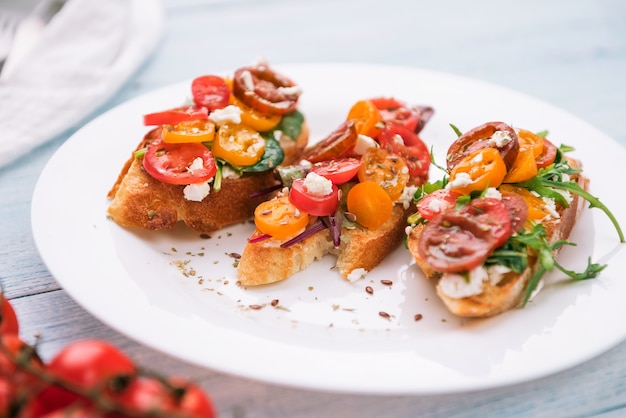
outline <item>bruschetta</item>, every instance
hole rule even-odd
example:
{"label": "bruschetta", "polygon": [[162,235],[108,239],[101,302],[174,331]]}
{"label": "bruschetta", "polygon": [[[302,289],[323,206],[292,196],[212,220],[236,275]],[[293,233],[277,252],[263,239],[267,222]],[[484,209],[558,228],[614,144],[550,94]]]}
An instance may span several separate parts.
{"label": "bruschetta", "polygon": [[427,179],[430,162],[428,148],[418,135],[433,111],[428,107],[411,107],[395,99],[387,98],[376,98],[358,101],[351,108],[344,122],[325,138],[305,151],[299,164],[277,169],[283,189],[275,198],[262,203],[256,208],[254,217],[256,229],[243,250],[237,269],[240,284],[246,286],[274,283],[288,278],[328,254],[337,256],[335,268],[340,277],[352,281],[364,277],[404,240],[407,216],[412,212],[412,197],[417,187]]}
{"label": "bruschetta", "polygon": [[206,75],[193,79],[190,88],[192,102],[180,107],[144,115],[144,124],[151,127],[123,168],[108,195],[110,202],[107,213],[112,220],[124,227],[136,227],[152,230],[172,229],[179,221],[200,232],[210,232],[252,217],[255,208],[267,195],[250,198],[251,193],[268,188],[275,184],[273,169],[281,164],[290,164],[297,160],[308,143],[308,128],[302,113],[298,111],[299,87],[291,80],[264,64],[238,68],[231,76]]}
{"label": "bruschetta", "polygon": [[564,269],[555,258],[562,246],[570,244],[567,240],[586,203],[603,210],[612,219],[622,243],[624,239],[620,226],[606,206],[588,192],[589,179],[584,175],[581,162],[565,155],[571,147],[554,145],[545,135],[514,128],[504,122],[488,122],[458,136],[447,151],[444,179],[424,185],[415,196],[417,212],[409,218],[408,248],[424,275],[435,282],[437,294],[450,312],[463,317],[490,317],[526,304],[538,289],[545,274],[557,268],[574,279],[595,278],[604,267],[590,261],[584,272],[578,273]]}

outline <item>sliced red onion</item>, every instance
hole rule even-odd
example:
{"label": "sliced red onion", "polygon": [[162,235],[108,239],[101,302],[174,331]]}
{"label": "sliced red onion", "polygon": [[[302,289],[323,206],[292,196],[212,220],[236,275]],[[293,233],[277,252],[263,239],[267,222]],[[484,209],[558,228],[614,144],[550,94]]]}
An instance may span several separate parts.
{"label": "sliced red onion", "polygon": [[287,248],[305,239],[326,228],[326,225],[319,218],[315,223],[301,233],[295,237],[287,241],[280,245],[281,248]]}
{"label": "sliced red onion", "polygon": [[254,243],[266,240],[267,239],[271,238],[271,235],[267,234],[261,234],[254,237],[250,237],[248,240],[249,243]]}
{"label": "sliced red onion", "polygon": [[252,199],[253,198],[260,197],[268,194],[274,191],[279,190],[283,187],[282,184],[278,184],[268,188],[258,191],[251,193],[248,197]]}
{"label": "sliced red onion", "polygon": [[331,234],[335,248],[338,248],[340,244],[340,239],[342,227],[342,223],[339,217],[341,214],[336,214],[334,215],[330,215],[327,217],[322,217],[322,219],[331,232]]}

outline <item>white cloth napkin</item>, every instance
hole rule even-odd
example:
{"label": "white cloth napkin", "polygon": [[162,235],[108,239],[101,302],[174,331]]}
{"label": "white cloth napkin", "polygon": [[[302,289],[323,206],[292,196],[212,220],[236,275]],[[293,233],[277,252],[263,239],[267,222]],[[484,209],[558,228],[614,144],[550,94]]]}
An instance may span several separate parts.
{"label": "white cloth napkin", "polygon": [[76,126],[107,100],[115,94],[151,53],[159,42],[163,27],[164,15],[158,0],[69,0],[44,29],[37,43],[17,66],[8,78],[0,81],[0,167],[10,163],[45,142]]}

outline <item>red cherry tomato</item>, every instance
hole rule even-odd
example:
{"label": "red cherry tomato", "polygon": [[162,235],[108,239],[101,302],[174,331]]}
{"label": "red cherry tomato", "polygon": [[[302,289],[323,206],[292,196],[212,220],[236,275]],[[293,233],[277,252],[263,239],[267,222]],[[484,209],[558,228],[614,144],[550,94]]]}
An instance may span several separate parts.
{"label": "red cherry tomato", "polygon": [[325,138],[305,151],[301,158],[314,163],[326,160],[339,158],[348,154],[354,147],[357,142],[357,133],[354,121],[350,120],[346,120]]}
{"label": "red cherry tomato", "polygon": [[[207,181],[215,175],[217,168],[212,153],[207,147],[200,143],[167,143],[157,139],[148,145],[143,160],[143,166],[148,174],[160,181],[171,184],[194,184]],[[202,158],[202,166],[196,169],[189,169],[197,158]]]}
{"label": "red cherry tomato", "polygon": [[[133,361],[116,347],[106,342],[97,340],[83,340],[66,346],[54,356],[47,366],[47,371],[58,378],[79,386],[86,390],[100,388],[100,396],[109,396],[112,394],[107,392],[110,385],[115,379],[123,379],[136,375],[137,371]],[[48,386],[40,392],[35,401],[34,410],[38,414],[42,415],[72,405],[90,406],[92,402],[76,394],[58,386]]]}
{"label": "red cherry tomato", "polygon": [[382,147],[395,154],[403,158],[409,170],[410,177],[419,178],[423,180],[427,180],[430,163],[430,153],[427,147],[421,139],[413,132],[401,125],[395,124],[389,124],[382,130],[377,139]]}
{"label": "red cherry tomato", "polygon": [[1,309],[0,313],[1,317],[0,330],[0,335],[19,335],[19,325],[17,317],[15,312],[9,300],[5,298],[3,294],[0,293],[0,299]]}
{"label": "red cherry tomato", "polygon": [[195,78],[192,82],[191,87],[193,100],[197,105],[205,107],[210,111],[223,108],[229,104],[231,92],[229,87],[223,78],[215,75],[206,75]]}
{"label": "red cherry tomato", "polygon": [[511,221],[509,212],[501,200],[491,198],[477,198],[461,209],[447,211],[436,217],[425,226],[418,243],[418,251],[421,258],[435,270],[443,272],[460,272],[473,269],[483,264],[492,250],[504,244],[512,233]]}
{"label": "red cherry tomato", "polygon": [[362,163],[360,160],[353,158],[341,158],[337,159],[324,161],[313,164],[310,171],[328,179],[334,183],[332,184],[340,185],[354,178],[360,169]]}
{"label": "red cherry tomato", "polygon": [[[154,378],[141,377],[132,381],[130,385],[117,396],[115,400],[125,407],[141,414],[146,414],[157,411],[163,415],[174,414],[191,418],[210,418],[215,417],[215,411],[211,401],[197,385],[174,378],[168,379],[169,388],[164,383]],[[124,416],[115,414],[113,418],[120,418]]]}
{"label": "red cherry tomato", "polygon": [[448,189],[439,189],[425,196],[417,202],[417,208],[422,218],[431,221],[439,214],[451,209],[455,208],[457,198],[463,195],[459,193]]}
{"label": "red cherry tomato", "polygon": [[377,97],[379,98],[370,99],[378,109],[384,122],[402,125],[411,131],[416,133],[420,119],[420,112],[414,108],[411,107],[404,102],[393,98],[383,97]]}
{"label": "red cherry tomato", "polygon": [[296,111],[299,96],[299,92],[294,82],[264,65],[241,68],[235,71],[233,78],[233,92],[236,97],[246,105],[262,113],[270,115],[282,115]]}
{"label": "red cherry tomato", "polygon": [[335,213],[337,209],[339,201],[338,196],[338,188],[333,183],[332,187],[332,191],[328,194],[322,196],[309,192],[305,184],[305,179],[301,178],[293,181],[289,196],[289,201],[299,209],[313,216],[327,216]]}
{"label": "red cherry tomato", "polygon": [[525,199],[521,196],[515,193],[502,193],[502,201],[510,214],[512,231],[516,232],[520,231],[524,225],[528,217],[529,207]]}
{"label": "red cherry tomato", "polygon": [[554,162],[556,157],[557,151],[557,147],[551,142],[544,138],[544,144],[542,153],[535,159],[536,164],[538,168],[542,168],[546,167]]}
{"label": "red cherry tomato", "polygon": [[[507,124],[502,122],[489,122],[472,129],[463,134],[452,143],[447,152],[447,167],[450,171],[469,154],[480,149],[490,147],[498,150],[506,166],[507,170],[510,170],[516,160],[519,149],[519,143],[517,135],[513,128]],[[492,144],[489,140],[497,132],[503,132],[509,137],[508,141],[499,144],[495,143]]]}
{"label": "red cherry tomato", "polygon": [[147,126],[169,124],[177,124],[183,122],[195,120],[204,120],[208,119],[209,110],[205,107],[192,105],[190,106],[179,107],[154,113],[144,115],[144,124]]}

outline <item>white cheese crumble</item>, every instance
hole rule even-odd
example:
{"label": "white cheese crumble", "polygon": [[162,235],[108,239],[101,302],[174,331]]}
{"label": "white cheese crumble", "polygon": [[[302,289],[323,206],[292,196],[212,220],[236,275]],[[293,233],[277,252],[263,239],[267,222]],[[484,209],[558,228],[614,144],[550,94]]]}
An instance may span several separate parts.
{"label": "white cheese crumble", "polygon": [[230,165],[226,164],[224,164],[221,169],[222,173],[222,178],[232,178],[232,179],[241,177],[241,174],[234,170]]}
{"label": "white cheese crumble", "polygon": [[505,145],[511,141],[512,139],[509,133],[505,131],[497,131],[491,136],[493,137],[488,138],[488,141],[490,145],[499,148]]}
{"label": "white cheese crumble", "polygon": [[474,182],[469,174],[464,172],[459,172],[452,181],[449,182],[446,187],[450,189],[459,188],[467,186],[473,183]]}
{"label": "white cheese crumble", "polygon": [[483,153],[481,152],[482,153],[478,153],[472,158],[471,162],[475,164],[480,164],[483,160]]}
{"label": "white cheese crumble", "polygon": [[303,183],[309,193],[316,196],[325,196],[333,192],[333,190],[331,181],[313,172],[309,172],[305,178],[304,183]]}
{"label": "white cheese crumble", "polygon": [[219,126],[229,123],[237,124],[241,123],[241,116],[242,110],[238,107],[234,105],[229,105],[223,108],[214,110],[209,116],[209,119]]}
{"label": "white cheese crumble", "polygon": [[209,182],[201,182],[203,183],[191,184],[187,185],[183,190],[185,200],[201,202],[205,197],[209,195],[210,191],[210,186]]}
{"label": "white cheese crumble", "polygon": [[196,157],[191,164],[187,167],[187,171],[191,174],[195,173],[193,172],[204,168],[204,162],[202,158],[200,157]]}
{"label": "white cheese crumble", "polygon": [[487,268],[480,266],[467,272],[467,276],[454,273],[445,273],[439,281],[439,288],[443,293],[452,298],[462,298],[477,295],[483,292],[483,283],[488,282],[492,285],[497,285],[502,279],[503,275],[511,271],[508,267],[500,265],[492,265]]}
{"label": "white cheese crumble", "polygon": [[246,70],[241,73],[242,81],[246,90],[253,91],[254,89],[254,83],[252,75],[249,71]]}
{"label": "white cheese crumble", "polygon": [[396,202],[403,205],[404,209],[408,209],[413,201],[414,196],[418,188],[417,186],[406,186],[403,190],[403,191],[401,195]]}
{"label": "white cheese crumble", "polygon": [[496,198],[494,199],[502,200],[502,195],[500,191],[495,188],[489,187],[491,188],[488,188],[484,195],[484,197],[489,198]]}
{"label": "white cheese crumble", "polygon": [[359,268],[352,270],[352,272],[347,276],[347,280],[352,283],[353,283],[365,277],[368,273],[368,271],[363,268]]}
{"label": "white cheese crumble", "polygon": [[301,88],[300,87],[296,85],[297,86],[283,87],[279,87],[278,86],[277,91],[287,96],[300,96],[302,92]]}
{"label": "white cheese crumble", "polygon": [[364,155],[367,150],[371,148],[379,148],[379,143],[372,138],[366,135],[358,134],[356,143],[354,147],[354,152],[358,155]]}

